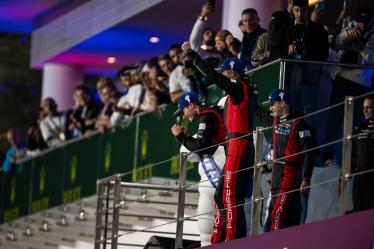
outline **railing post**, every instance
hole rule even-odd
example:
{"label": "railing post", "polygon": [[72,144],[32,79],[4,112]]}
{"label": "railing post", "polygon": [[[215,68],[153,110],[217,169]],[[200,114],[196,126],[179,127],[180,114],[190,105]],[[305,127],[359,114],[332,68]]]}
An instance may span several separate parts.
{"label": "railing post", "polygon": [[280,64],[279,81],[279,89],[284,89],[285,85],[285,81],[286,67],[286,61],[283,61],[281,58]]}
{"label": "railing post", "polygon": [[260,204],[262,196],[261,185],[262,168],[263,150],[263,139],[264,135],[263,131],[261,127],[257,127],[255,137],[256,135],[255,164],[253,178],[252,204],[251,219],[251,228],[250,232],[251,236],[258,234],[260,225],[261,213],[261,209],[262,205]]}
{"label": "railing post", "polygon": [[119,220],[119,213],[121,197],[120,198],[121,188],[121,179],[118,174],[115,177],[114,184],[114,188],[113,207],[112,226],[111,248],[112,249],[117,249],[118,238]]}
{"label": "railing post", "polygon": [[180,168],[179,175],[178,196],[178,204],[177,219],[176,232],[175,249],[183,248],[183,224],[185,200],[185,187],[186,183],[187,167],[187,155],[189,155],[185,152],[182,152],[180,156]]}
{"label": "railing post", "polygon": [[96,218],[95,238],[95,249],[100,249],[101,247],[101,242],[98,242],[101,240],[102,222],[102,212],[104,205],[103,200],[104,188],[103,184],[98,181],[97,182],[97,199]]}
{"label": "railing post", "polygon": [[343,151],[342,170],[342,174],[343,178],[340,182],[340,215],[345,215],[347,208],[349,192],[348,186],[351,166],[352,148],[352,135],[353,117],[354,97],[350,96],[346,96],[345,99],[344,125],[343,138]]}

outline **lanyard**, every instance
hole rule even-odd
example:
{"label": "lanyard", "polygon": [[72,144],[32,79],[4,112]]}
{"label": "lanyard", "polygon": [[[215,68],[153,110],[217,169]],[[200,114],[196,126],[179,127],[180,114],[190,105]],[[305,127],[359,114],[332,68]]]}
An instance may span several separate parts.
{"label": "lanyard", "polygon": [[216,163],[211,155],[203,155],[205,156],[200,156],[200,162],[205,173],[209,181],[214,188],[216,188],[221,174],[221,170],[220,169]]}

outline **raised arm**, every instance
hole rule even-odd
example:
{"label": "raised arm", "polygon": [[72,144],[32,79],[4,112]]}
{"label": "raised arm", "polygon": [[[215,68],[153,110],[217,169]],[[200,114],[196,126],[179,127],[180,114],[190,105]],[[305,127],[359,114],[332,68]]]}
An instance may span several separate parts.
{"label": "raised arm", "polygon": [[191,48],[197,52],[199,48],[202,44],[203,37],[203,33],[206,23],[209,14],[213,11],[212,6],[211,6],[207,3],[203,5],[199,16],[195,23],[191,32],[189,40],[191,44]]}
{"label": "raised arm", "polygon": [[232,97],[233,101],[239,103],[243,96],[243,88],[242,84],[238,83],[234,83],[228,78],[219,73],[208,65],[196,52],[191,49],[191,45],[188,43],[184,43],[182,46],[183,51],[187,52],[196,67],[201,73],[207,77],[208,84],[215,84],[224,90]]}

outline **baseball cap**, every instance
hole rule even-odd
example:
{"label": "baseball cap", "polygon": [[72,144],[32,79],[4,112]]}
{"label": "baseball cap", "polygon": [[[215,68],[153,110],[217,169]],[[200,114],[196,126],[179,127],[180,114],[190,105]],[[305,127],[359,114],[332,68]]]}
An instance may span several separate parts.
{"label": "baseball cap", "polygon": [[174,116],[178,116],[182,113],[184,108],[193,103],[200,103],[199,98],[198,100],[198,95],[194,92],[184,93],[180,98],[179,96],[178,104],[178,108],[176,112],[174,112]]}
{"label": "baseball cap", "polygon": [[277,101],[284,101],[288,103],[290,103],[290,96],[288,92],[282,89],[274,89],[270,94],[267,101],[263,102],[264,105],[267,105]]}
{"label": "baseball cap", "polygon": [[231,70],[236,72],[240,72],[244,70],[245,66],[243,62],[239,59],[234,57],[228,57],[230,58],[226,58],[216,69],[218,71],[222,72],[227,70]]}

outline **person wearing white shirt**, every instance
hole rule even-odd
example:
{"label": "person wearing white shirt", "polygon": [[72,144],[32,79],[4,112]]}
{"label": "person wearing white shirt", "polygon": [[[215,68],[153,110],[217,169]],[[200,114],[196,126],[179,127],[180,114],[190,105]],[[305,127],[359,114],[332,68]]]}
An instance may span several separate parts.
{"label": "person wearing white shirt", "polygon": [[161,69],[165,74],[169,76],[169,88],[170,98],[172,103],[177,103],[179,97],[188,92],[192,92],[192,83],[190,79],[183,74],[184,67],[181,65],[180,56],[182,52],[181,48],[179,44],[175,44],[170,47],[168,51],[168,55],[161,56],[158,60],[158,63]]}
{"label": "person wearing white shirt", "polygon": [[65,127],[66,119],[65,115],[57,112],[57,104],[53,98],[46,98],[42,104],[43,111],[46,116],[41,120],[40,125],[40,129],[44,140],[45,140],[49,147],[56,147],[64,143],[66,139],[65,136]]}
{"label": "person wearing white shirt", "polygon": [[121,97],[115,107],[115,111],[112,114],[110,119],[111,121],[111,125],[117,125],[128,118],[133,114],[132,111],[136,109],[139,105],[141,96],[144,90],[142,84],[133,84],[131,77],[130,71],[124,71],[120,73],[121,84],[128,89],[127,94]]}

